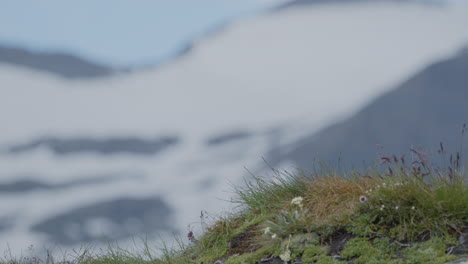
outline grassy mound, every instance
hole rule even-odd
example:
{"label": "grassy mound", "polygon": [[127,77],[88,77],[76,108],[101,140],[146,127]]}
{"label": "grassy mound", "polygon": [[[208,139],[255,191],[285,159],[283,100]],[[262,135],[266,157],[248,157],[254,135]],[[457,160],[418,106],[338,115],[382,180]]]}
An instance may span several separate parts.
{"label": "grassy mound", "polygon": [[161,263],[216,263],[236,264],[249,263],[282,263],[287,262],[310,263],[444,263],[468,253],[466,246],[461,240],[467,239],[468,225],[468,186],[464,178],[456,172],[435,175],[413,167],[410,169],[400,166],[398,171],[394,168],[382,174],[344,177],[334,174],[310,177],[283,176],[268,182],[258,178],[246,187],[237,189],[239,200],[245,207],[237,216],[219,220],[193,245],[169,257]]}
{"label": "grassy mound", "polygon": [[[178,248],[165,248],[161,256],[153,258],[150,253],[144,255],[134,255],[123,250],[110,249],[102,255],[83,254],[73,263],[115,263],[194,264],[294,263],[442,263],[468,256],[468,181],[461,169],[457,158],[444,169],[432,169],[420,156],[408,166],[403,158],[382,157],[384,168],[363,174],[353,173],[345,176],[333,171],[305,176],[300,176],[277,172],[275,177],[269,180],[255,178],[241,187],[236,188],[237,198],[234,202],[239,204],[239,211],[226,217],[216,219],[199,238],[190,233],[188,243],[180,243]],[[10,263],[26,263],[23,261],[10,261]]]}

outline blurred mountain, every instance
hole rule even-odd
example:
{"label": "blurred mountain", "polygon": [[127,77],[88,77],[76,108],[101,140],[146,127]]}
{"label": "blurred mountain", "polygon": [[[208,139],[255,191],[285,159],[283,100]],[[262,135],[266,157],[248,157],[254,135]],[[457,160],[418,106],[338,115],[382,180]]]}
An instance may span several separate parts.
{"label": "blurred mountain", "polygon": [[337,162],[339,157],[350,165],[358,167],[366,161],[367,165],[378,157],[379,152],[383,153],[400,155],[408,152],[410,148],[420,148],[435,154],[441,142],[445,145],[445,149],[451,152],[459,151],[462,146],[462,140],[461,129],[464,123],[468,122],[468,48],[451,58],[432,64],[404,82],[393,90],[379,97],[356,114],[348,119],[330,126],[317,133],[311,134],[294,143],[290,151],[284,154],[277,150],[271,153],[275,160],[292,159],[299,168],[312,169],[314,159],[329,162]]}
{"label": "blurred mountain", "polygon": [[[78,244],[87,241],[102,241],[106,238],[124,240],[138,234],[171,231],[167,223],[181,234],[187,231],[187,224],[200,221],[200,211],[217,212],[231,209],[221,207],[232,195],[227,183],[242,184],[247,173],[244,167],[260,176],[264,167],[262,159],[272,149],[281,149],[280,155],[287,152],[285,146],[299,147],[293,142],[350,116],[412,74],[433,62],[451,55],[467,42],[468,6],[435,8],[424,5],[380,4],[331,5],[327,8],[317,8],[313,5],[290,9],[236,22],[213,34],[196,39],[185,50],[184,55],[156,69],[148,69],[97,81],[75,82],[68,79],[59,81],[49,74],[39,75],[14,67],[0,67],[0,121],[2,128],[0,148],[0,240],[19,250],[29,245]],[[147,212],[147,220],[139,222],[131,217],[144,218]],[[305,153],[304,160],[313,155]]]}
{"label": "blurred mountain", "polygon": [[357,2],[370,1],[368,0],[291,0],[293,1],[288,1],[282,4],[277,7],[279,9],[292,7],[306,5],[317,4],[321,4],[340,3],[353,2]]}
{"label": "blurred mountain", "polygon": [[282,9],[292,7],[296,7],[309,5],[316,4],[331,4],[338,3],[343,4],[350,3],[371,2],[375,3],[376,2],[404,2],[413,1],[411,0],[291,0],[293,1],[288,1],[275,8],[278,9]]}
{"label": "blurred mountain", "polygon": [[58,75],[64,78],[74,79],[81,78],[94,78],[108,76],[115,72],[115,70],[107,66],[101,65],[91,62],[85,60],[76,56],[63,53],[55,53],[35,52],[20,48],[14,47],[0,46],[0,64],[8,64],[25,67],[35,70],[43,71]]}
{"label": "blurred mountain", "polygon": [[128,153],[143,155],[153,155],[164,150],[169,147],[178,143],[179,139],[173,136],[171,137],[168,136],[156,139],[146,140],[138,138],[110,138],[103,140],[84,138],[69,139],[51,138],[43,138],[34,140],[25,144],[13,146],[9,149],[9,153],[21,153],[33,150],[42,147],[47,147],[55,153],[59,155],[63,155],[79,153],[98,153],[103,155],[107,154]]}
{"label": "blurred mountain", "polygon": [[292,0],[281,4],[273,8],[273,10],[279,10],[288,8],[293,7],[300,7],[317,4],[346,4],[353,3],[351,4],[368,3],[388,2],[399,3],[403,3],[407,2],[421,4],[437,5],[444,4],[448,4],[452,1],[448,0]]}

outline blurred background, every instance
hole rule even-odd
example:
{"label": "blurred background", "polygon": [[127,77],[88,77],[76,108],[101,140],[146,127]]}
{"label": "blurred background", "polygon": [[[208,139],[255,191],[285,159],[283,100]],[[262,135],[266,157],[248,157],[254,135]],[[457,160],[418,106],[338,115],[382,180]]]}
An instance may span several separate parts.
{"label": "blurred background", "polygon": [[217,215],[231,210],[232,186],[242,184],[249,173],[269,176],[271,167],[294,172],[298,169],[311,170],[316,160],[353,168],[364,168],[375,163],[382,152],[400,155],[412,148],[423,148],[428,156],[435,154],[442,141],[447,152],[466,149],[461,130],[468,117],[468,1],[390,0],[294,0],[290,1],[238,0],[157,1],[103,0],[62,1],[0,0],[0,250],[20,254],[31,247],[70,249],[86,244],[117,242],[124,246],[139,238],[154,240],[177,233],[185,236],[189,226],[199,222],[201,211]]}

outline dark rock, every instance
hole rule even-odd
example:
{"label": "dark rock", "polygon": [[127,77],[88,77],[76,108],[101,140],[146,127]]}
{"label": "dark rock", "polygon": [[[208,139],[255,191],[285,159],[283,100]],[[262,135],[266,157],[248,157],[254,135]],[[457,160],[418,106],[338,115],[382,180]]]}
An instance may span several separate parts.
{"label": "dark rock", "polygon": [[24,49],[18,48],[0,46],[0,63],[5,63],[20,66],[51,73],[66,78],[70,78],[74,79],[79,78],[95,78],[108,76],[116,72],[114,69],[101,65],[83,60],[83,59],[70,55],[62,53],[46,53],[32,52]]}
{"label": "dark rock", "polygon": [[340,255],[341,251],[344,249],[346,244],[351,238],[356,237],[353,234],[343,231],[342,232],[338,231],[330,237],[329,241],[327,241],[328,246],[329,244],[330,250],[330,254],[331,256],[335,256]]}
{"label": "dark rock", "polygon": [[179,142],[179,138],[174,136],[167,136],[152,140],[148,140],[136,138],[117,138],[103,139],[81,138],[70,139],[48,138],[37,139],[27,143],[15,145],[9,148],[9,153],[20,153],[30,151],[42,147],[46,147],[50,149],[58,155],[65,155],[89,152],[93,152],[104,155],[108,155],[122,153],[126,153],[142,155],[153,155],[166,149],[170,146],[177,144]]}
{"label": "dark rock", "polygon": [[460,234],[458,241],[459,243],[460,244],[453,248],[451,254],[458,255],[468,255],[468,232],[467,232]]}
{"label": "dark rock", "polygon": [[25,179],[26,180],[21,180],[8,183],[0,183],[0,193],[7,193],[22,192],[26,192],[36,190],[46,190],[51,189],[54,187],[52,185],[38,181]]}
{"label": "dark rock", "polygon": [[160,198],[137,199],[127,198],[123,198],[106,202],[102,202],[76,209],[60,215],[49,218],[33,226],[32,231],[47,234],[50,240],[60,244],[69,245],[98,241],[107,242],[139,235],[149,235],[164,232],[176,232],[171,225],[172,215],[172,211],[166,203]]}
{"label": "dark rock", "polygon": [[74,188],[89,185],[103,184],[117,180],[125,178],[135,178],[140,177],[139,175],[126,173],[116,173],[116,174],[87,177],[86,178],[78,177],[79,179],[57,184],[53,184],[31,179],[24,179],[11,182],[7,183],[0,183],[0,193],[12,193],[27,192],[41,190],[58,190],[63,189]]}
{"label": "dark rock", "polygon": [[228,245],[228,255],[240,254],[242,253],[253,252],[259,248],[259,246],[254,243],[253,239],[255,239],[257,231],[257,226],[251,226],[249,227],[233,237],[232,238],[229,242]]}
{"label": "dark rock", "polygon": [[446,264],[468,264],[468,258],[465,258],[461,259],[445,263]]}
{"label": "dark rock", "polygon": [[219,145],[245,139],[251,136],[252,135],[248,132],[244,131],[236,131],[238,132],[234,132],[221,135],[209,138],[206,142],[207,145],[212,146]]}

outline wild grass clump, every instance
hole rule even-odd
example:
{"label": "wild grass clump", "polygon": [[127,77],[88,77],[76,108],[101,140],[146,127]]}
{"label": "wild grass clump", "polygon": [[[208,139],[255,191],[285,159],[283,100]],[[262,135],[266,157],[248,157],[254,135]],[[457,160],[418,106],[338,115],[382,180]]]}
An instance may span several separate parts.
{"label": "wild grass clump", "polygon": [[397,159],[396,157],[389,158],[383,157],[384,164],[388,164],[387,170],[380,174],[369,177],[374,180],[372,186],[363,192],[366,200],[355,213],[355,217],[360,224],[354,227],[353,231],[363,234],[370,233],[387,233],[396,239],[414,241],[436,236],[446,236],[450,234],[460,233],[467,227],[468,217],[468,186],[459,162],[460,156],[452,163],[453,167],[449,167],[444,171],[432,168],[426,160],[422,159],[423,155],[419,152],[411,150],[417,154],[418,159],[413,161],[411,166],[406,164],[404,158]]}
{"label": "wild grass clump", "polygon": [[[331,170],[325,170],[309,175],[302,174],[296,175],[275,170],[272,178],[253,177],[242,186],[234,188],[236,196],[233,202],[238,205],[237,211],[228,216],[215,218],[212,225],[203,224],[204,233],[197,238],[190,230],[186,243],[179,238],[176,247],[163,246],[157,258],[146,248],[144,255],[134,255],[127,251],[111,249],[103,254],[85,254],[68,263],[92,264],[109,263],[198,264],[219,263],[232,264],[255,263],[273,263],[280,260],[287,264],[297,261],[304,263],[442,263],[468,254],[468,232],[468,181],[458,154],[451,158],[446,167],[436,167],[428,162],[425,153],[411,149],[411,160],[407,161],[405,157],[382,156],[380,166],[363,173],[353,172],[343,175]],[[4,262],[0,263],[56,263],[60,262]],[[458,249],[458,256],[451,254]]]}
{"label": "wild grass clump", "polygon": [[260,177],[252,176],[251,180],[245,182],[244,186],[233,186],[236,197],[232,202],[242,205],[250,214],[270,214],[284,208],[287,203],[294,197],[302,195],[307,192],[307,187],[310,179],[302,175],[299,176],[291,174],[287,172],[280,172],[274,169],[274,175],[272,179],[265,179]]}

